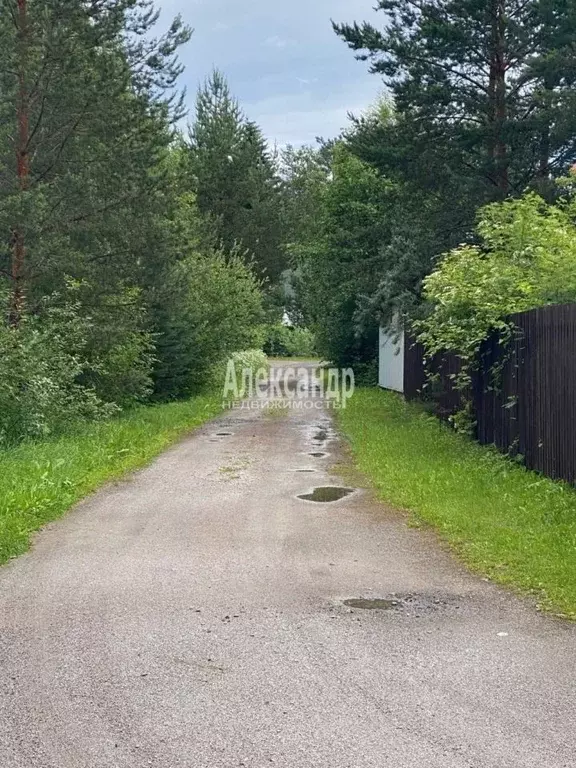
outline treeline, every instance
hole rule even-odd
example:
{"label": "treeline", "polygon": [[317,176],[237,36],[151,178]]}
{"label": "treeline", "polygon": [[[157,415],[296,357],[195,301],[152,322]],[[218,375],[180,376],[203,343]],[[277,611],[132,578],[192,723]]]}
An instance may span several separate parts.
{"label": "treeline", "polygon": [[83,418],[101,418],[140,402],[186,397],[211,381],[215,366],[234,351],[263,346],[267,324],[280,322],[283,302],[280,276],[286,264],[283,185],[275,153],[270,151],[258,127],[244,116],[221,75],[216,71],[199,91],[195,119],[188,132],[182,130],[186,111],[176,83],[182,71],[177,50],[189,40],[192,33],[178,17],[165,34],[154,36],[158,15],[150,0],[0,0],[0,443],[49,434]]}
{"label": "treeline", "polygon": [[192,34],[178,17],[164,34],[154,36],[158,16],[150,0],[0,0],[0,442],[45,435],[82,418],[101,418],[137,403],[186,397],[210,383],[219,363],[237,350],[262,347],[271,354],[318,354],[339,365],[355,365],[357,375],[374,376],[378,326],[398,322],[416,327],[431,350],[445,348],[471,357],[487,328],[516,307],[572,298],[574,182],[568,171],[576,159],[575,34],[576,0],[425,0],[381,0],[382,30],[368,24],[336,25],[335,30],[386,84],[386,95],[337,138],[311,147],[274,148],[230,93],[224,74],[214,71],[199,90],[192,123],[186,130],[178,52]]}
{"label": "treeline", "polygon": [[[301,313],[316,331],[321,354],[374,375],[378,325],[423,323],[417,327],[433,352],[442,347],[470,356],[489,326],[520,305],[573,297],[564,278],[573,267],[573,186],[569,171],[576,158],[576,2],[572,0],[424,0],[380,0],[381,27],[367,23],[335,24],[335,31],[381,79],[386,87],[380,103],[356,118],[336,142],[296,152],[292,164],[304,200],[298,233],[292,247],[293,263],[300,280]],[[543,268],[547,277],[546,289],[533,289]],[[507,277],[500,285],[495,269]],[[555,273],[558,286],[549,285]]]}

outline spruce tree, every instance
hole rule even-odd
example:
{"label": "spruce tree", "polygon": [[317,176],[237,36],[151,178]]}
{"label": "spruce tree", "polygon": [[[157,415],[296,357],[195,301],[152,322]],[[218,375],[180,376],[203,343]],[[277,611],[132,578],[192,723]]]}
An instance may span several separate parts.
{"label": "spruce tree", "polygon": [[197,93],[195,120],[189,130],[189,153],[192,184],[195,190],[199,209],[203,214],[212,218],[218,238],[225,251],[233,253],[238,247],[247,252],[248,259],[253,258],[260,273],[275,281],[286,264],[282,249],[280,185],[274,161],[259,127],[245,117],[236,99],[232,95],[223,74],[215,70]]}

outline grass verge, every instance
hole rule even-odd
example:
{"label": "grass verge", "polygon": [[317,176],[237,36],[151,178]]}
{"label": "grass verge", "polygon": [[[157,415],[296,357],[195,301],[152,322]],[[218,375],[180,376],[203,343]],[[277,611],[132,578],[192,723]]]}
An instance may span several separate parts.
{"label": "grass verge", "polygon": [[0,564],[28,549],[31,534],[47,522],[59,517],[76,502],[106,482],[119,478],[128,472],[143,466],[164,449],[195,428],[219,413],[221,409],[221,397],[214,395],[202,395],[188,401],[154,406],[142,406],[108,422],[82,424],[70,434],[44,441],[24,444],[0,452]]}
{"label": "grass verge", "polygon": [[455,433],[415,404],[408,404],[400,396],[377,389],[358,389],[343,411],[338,412],[339,424],[350,442],[358,469],[371,480],[381,499],[411,512],[420,520],[434,526],[468,566],[500,583],[513,586],[523,592],[536,595],[542,607],[576,620],[576,492],[569,486],[526,470],[490,448],[483,447]]}
{"label": "grass verge", "polygon": [[319,367],[322,362],[322,359],[311,356],[304,356],[269,356],[268,360],[270,364],[281,363],[297,363],[301,362],[304,363],[317,364]]}

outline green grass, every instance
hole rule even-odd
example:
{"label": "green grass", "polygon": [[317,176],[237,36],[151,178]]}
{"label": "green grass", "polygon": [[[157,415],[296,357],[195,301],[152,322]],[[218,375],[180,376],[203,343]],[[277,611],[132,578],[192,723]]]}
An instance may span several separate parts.
{"label": "green grass", "polygon": [[146,464],[164,449],[195,428],[221,411],[221,398],[214,395],[202,395],[188,401],[155,406],[143,406],[109,422],[91,423],[78,426],[72,433],[46,441],[23,444],[17,447],[0,451],[0,563],[25,551],[29,545],[31,534],[47,522],[60,516],[76,502],[106,482],[120,478],[128,472]]}
{"label": "green grass", "polygon": [[315,363],[319,364],[323,361],[314,355],[286,356],[277,356],[269,356],[268,359],[270,363],[278,363],[283,362],[292,363],[302,361],[300,362]]}
{"label": "green grass", "polygon": [[543,608],[576,619],[576,491],[566,484],[554,481],[527,470],[491,449],[479,445],[455,433],[414,404],[408,404],[398,395],[376,389],[358,389],[344,410],[339,412],[338,420],[351,445],[358,469],[370,479],[382,500],[412,512],[416,518],[435,527],[468,566],[500,583],[513,586],[522,592],[536,595]]}

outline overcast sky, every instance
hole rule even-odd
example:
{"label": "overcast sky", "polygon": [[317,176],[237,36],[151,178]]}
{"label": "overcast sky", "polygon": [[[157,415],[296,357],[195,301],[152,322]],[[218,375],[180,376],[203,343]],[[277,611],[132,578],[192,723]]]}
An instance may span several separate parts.
{"label": "overcast sky", "polygon": [[183,78],[191,108],[199,82],[216,66],[227,75],[234,94],[240,101],[248,117],[259,123],[268,139],[283,144],[312,143],[316,136],[333,137],[345,126],[347,112],[360,112],[373,101],[383,87],[378,76],[369,74],[366,63],[357,61],[352,51],[333,32],[330,21],[375,20],[380,25],[382,14],[373,12],[374,0],[158,0],[164,24],[178,12],[195,31],[191,41],[181,55],[187,70]]}

